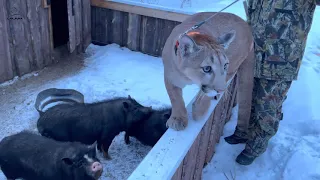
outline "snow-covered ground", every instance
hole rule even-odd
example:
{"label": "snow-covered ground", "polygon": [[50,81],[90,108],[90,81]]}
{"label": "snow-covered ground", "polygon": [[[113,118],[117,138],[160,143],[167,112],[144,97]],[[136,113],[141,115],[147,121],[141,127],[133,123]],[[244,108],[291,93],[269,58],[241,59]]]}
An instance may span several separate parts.
{"label": "snow-covered ground", "polygon": [[[44,89],[53,87],[60,88],[72,88],[84,93],[86,102],[92,102],[117,96],[125,96],[129,94],[143,105],[157,107],[169,106],[170,102],[166,93],[163,81],[163,68],[161,59],[128,50],[113,44],[102,47],[90,45],[85,56],[81,56],[29,75],[0,85],[0,139],[6,136],[24,129],[34,130],[38,114],[34,107],[34,103],[37,93]],[[230,172],[235,175],[237,180],[249,180],[253,179],[272,180],[276,179],[295,180],[320,179],[320,94],[320,56],[315,55],[320,52],[320,26],[314,22],[320,22],[320,7],[317,7],[312,28],[308,38],[308,42],[298,80],[293,82],[283,107],[284,113],[284,118],[280,125],[277,135],[271,140],[267,151],[250,166],[241,166],[235,163],[235,158],[243,149],[245,145],[230,145],[224,142],[223,138],[233,133],[236,122],[237,107],[235,108],[231,121],[227,123],[224,129],[224,134],[216,148],[216,153],[212,160],[203,170],[203,180],[217,179],[221,180],[226,179],[224,172],[230,179]],[[113,140],[110,150],[110,154],[114,160],[108,161],[103,160],[104,172],[102,179],[126,179],[149,151],[150,147],[144,146],[132,138],[131,145],[125,145],[123,138],[123,132]],[[151,6],[162,9],[169,9],[180,12],[192,13],[202,11],[217,11],[233,1],[229,0],[187,0],[182,9],[180,6],[182,1],[152,0],[126,0],[132,3],[142,3],[146,6]],[[242,0],[225,11],[234,13],[245,19]],[[189,102],[197,90],[195,86],[188,86],[184,91],[184,99]],[[0,179],[6,179],[0,172]]]}
{"label": "snow-covered ground", "polygon": [[[125,48],[121,48],[116,44],[100,47],[91,44],[87,50],[86,58],[79,56],[36,73],[29,74],[24,77],[0,85],[0,140],[6,136],[25,129],[36,130],[36,123],[38,115],[34,105],[37,94],[41,91],[48,88],[69,88],[77,90],[84,94],[85,98],[85,102],[93,102],[111,98],[117,96],[126,96],[130,95],[143,105],[157,108],[170,106],[170,101],[166,92],[163,77],[163,67],[161,59],[153,57],[137,52],[133,52]],[[104,169],[102,180],[110,179],[115,180],[122,180],[128,177],[151,149],[151,147],[143,145],[132,137],[131,144],[127,145],[124,142],[124,133],[120,133],[114,140],[109,149],[110,155],[113,159],[110,161],[103,160],[102,155],[97,156],[103,161]],[[191,101],[198,89],[196,86],[188,86],[184,91],[184,97],[186,102]],[[0,172],[0,180],[6,179]]]}

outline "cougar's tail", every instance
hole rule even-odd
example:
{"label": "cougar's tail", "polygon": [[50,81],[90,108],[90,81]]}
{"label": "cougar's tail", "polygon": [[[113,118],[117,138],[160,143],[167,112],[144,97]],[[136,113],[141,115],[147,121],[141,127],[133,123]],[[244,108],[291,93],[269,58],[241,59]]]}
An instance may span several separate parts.
{"label": "cougar's tail", "polygon": [[35,105],[36,110],[38,111],[40,115],[44,112],[43,109],[48,105],[55,102],[63,102],[72,104],[75,103],[84,103],[84,95],[79,92],[75,90],[71,89],[61,89],[51,88],[40,92],[37,96],[36,100]]}

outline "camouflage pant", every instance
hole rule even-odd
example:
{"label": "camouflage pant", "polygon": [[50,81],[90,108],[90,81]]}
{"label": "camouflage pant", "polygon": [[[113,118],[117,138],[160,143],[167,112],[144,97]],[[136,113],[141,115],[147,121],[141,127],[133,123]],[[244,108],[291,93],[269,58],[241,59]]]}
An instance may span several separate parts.
{"label": "camouflage pant", "polygon": [[279,0],[275,1],[257,0],[248,0],[248,24],[252,27],[252,31],[255,42],[255,59],[256,57],[254,85],[250,121],[244,122],[239,121],[236,128],[235,135],[248,139],[245,149],[249,156],[258,156],[266,150],[270,138],[274,136],[278,130],[279,122],[282,118],[282,104],[286,97],[287,92],[290,87],[293,80],[296,80],[302,59],[308,34],[311,26],[315,7],[315,0]]}
{"label": "camouflage pant", "polygon": [[237,127],[236,134],[243,137],[244,135],[248,140],[245,149],[248,152],[253,156],[258,156],[263,153],[264,153],[267,147],[269,139],[275,135],[278,129],[279,121],[282,120],[282,105],[287,96],[286,95],[291,85],[292,81],[279,81],[254,78],[254,88],[252,101],[251,114],[250,120],[248,125],[249,129],[241,129],[247,125],[241,126],[242,124]]}

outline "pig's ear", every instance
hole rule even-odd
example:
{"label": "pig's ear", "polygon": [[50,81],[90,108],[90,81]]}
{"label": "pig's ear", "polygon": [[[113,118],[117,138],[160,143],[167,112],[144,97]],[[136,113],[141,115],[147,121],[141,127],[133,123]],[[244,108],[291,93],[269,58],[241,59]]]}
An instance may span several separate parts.
{"label": "pig's ear", "polygon": [[96,140],[94,143],[88,146],[88,148],[92,150],[96,150],[97,142]]}
{"label": "pig's ear", "polygon": [[63,163],[65,163],[65,164],[70,166],[74,164],[73,163],[72,159],[68,158],[62,158]]}
{"label": "pig's ear", "polygon": [[129,107],[129,103],[127,102],[123,102],[123,105],[124,109],[128,109]]}

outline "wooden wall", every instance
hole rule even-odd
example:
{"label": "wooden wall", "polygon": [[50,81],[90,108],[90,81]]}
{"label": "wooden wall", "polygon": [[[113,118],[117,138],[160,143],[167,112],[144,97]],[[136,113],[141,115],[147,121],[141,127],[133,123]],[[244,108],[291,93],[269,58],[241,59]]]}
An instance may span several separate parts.
{"label": "wooden wall", "polygon": [[0,61],[1,65],[0,72],[0,82],[10,79],[17,75],[20,76],[37,69],[40,69],[51,63],[51,58],[45,58],[49,57],[50,51],[49,25],[48,16],[48,10],[41,8],[41,0],[0,0],[0,26],[1,32],[0,37],[1,41],[0,50]]}
{"label": "wooden wall", "polygon": [[166,40],[170,34],[172,30],[176,25],[180,24],[180,22],[151,17],[136,14],[114,10],[100,7],[92,6],[91,14],[92,30],[92,43],[100,45],[105,45],[115,43],[128,48],[134,51],[139,51],[146,54],[154,56],[161,56],[161,53]]}
{"label": "wooden wall", "polygon": [[[69,33],[69,42],[65,49],[61,48],[54,49],[53,46],[51,17],[51,6],[46,4],[47,0],[0,0],[0,79],[0,83],[11,79],[15,76],[21,76],[36,70],[39,70],[60,60],[59,58],[66,53],[72,53],[74,49],[78,50],[75,53],[83,52],[91,42],[91,9],[90,0],[66,0],[69,4],[68,10],[69,30],[72,29],[75,33]],[[72,7],[75,13],[71,13]],[[69,52],[68,51],[68,44],[69,46]]]}
{"label": "wooden wall", "polygon": [[232,81],[228,89],[229,93],[225,93],[218,104],[203,128],[202,128],[201,132],[197,137],[192,146],[189,150],[187,154],[172,178],[174,180],[183,180],[187,179],[189,180],[193,179],[198,180],[202,179],[202,171],[205,165],[210,162],[215,152],[215,146],[219,141],[223,131],[225,123],[230,120],[231,116],[232,109],[236,100],[236,90],[237,92],[236,76]]}

